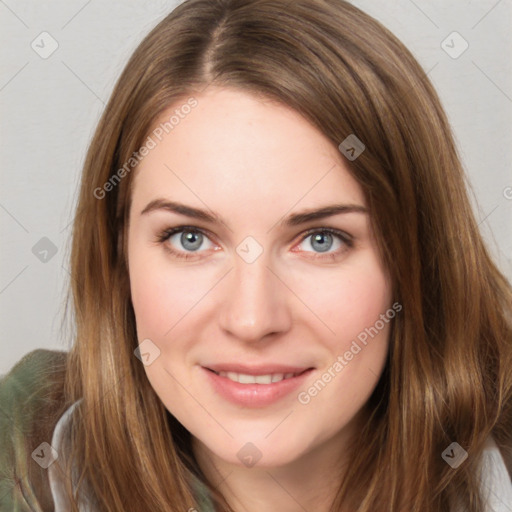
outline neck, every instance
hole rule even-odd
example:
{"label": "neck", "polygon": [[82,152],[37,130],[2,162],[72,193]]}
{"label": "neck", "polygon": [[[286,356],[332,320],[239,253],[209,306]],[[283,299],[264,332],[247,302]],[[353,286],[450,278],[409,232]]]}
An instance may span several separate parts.
{"label": "neck", "polygon": [[343,479],[348,463],[348,449],[353,435],[358,432],[357,426],[362,418],[357,418],[335,436],[317,445],[288,464],[276,467],[262,467],[256,466],[249,468],[224,461],[210,450],[198,439],[193,438],[192,443],[194,454],[202,471],[210,483],[222,494],[234,512],[240,512],[296,512],[300,510],[315,510],[315,512],[329,512]]}

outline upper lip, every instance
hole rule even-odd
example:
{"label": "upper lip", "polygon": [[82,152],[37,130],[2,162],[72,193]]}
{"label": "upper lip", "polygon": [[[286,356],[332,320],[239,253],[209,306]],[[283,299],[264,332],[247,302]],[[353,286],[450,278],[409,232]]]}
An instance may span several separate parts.
{"label": "upper lip", "polygon": [[295,366],[272,364],[265,364],[248,366],[236,363],[215,363],[203,366],[218,373],[221,372],[231,372],[252,375],[262,375],[283,373],[284,374],[292,373],[297,374],[312,368],[307,366]]}

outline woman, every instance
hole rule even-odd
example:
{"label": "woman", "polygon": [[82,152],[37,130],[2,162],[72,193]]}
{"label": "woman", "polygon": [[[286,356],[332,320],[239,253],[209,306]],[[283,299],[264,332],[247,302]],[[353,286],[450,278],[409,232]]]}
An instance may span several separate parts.
{"label": "woman", "polygon": [[2,383],[4,500],[15,510],[181,510],[454,511],[508,510],[512,503],[512,375],[511,289],[485,249],[466,194],[463,172],[446,118],[430,82],[406,48],[378,22],[342,0],[188,0],[172,12],[141,43],[120,77],[94,136],[84,168],[73,234],[72,275],[76,338],[70,354],[39,351],[29,354]]}

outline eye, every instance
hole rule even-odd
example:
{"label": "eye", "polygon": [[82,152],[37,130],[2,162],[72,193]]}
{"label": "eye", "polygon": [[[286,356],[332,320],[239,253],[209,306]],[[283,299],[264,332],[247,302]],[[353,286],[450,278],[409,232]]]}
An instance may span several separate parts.
{"label": "eye", "polygon": [[193,227],[182,226],[170,229],[162,232],[158,237],[157,241],[161,243],[165,243],[165,247],[176,257],[185,259],[195,257],[194,253],[213,248],[213,244],[204,231]]}
{"label": "eye", "polygon": [[[158,235],[157,242],[164,244],[165,248],[176,258],[187,259],[199,257],[198,253],[215,247],[206,232],[201,229],[190,226],[181,226],[165,230]],[[308,253],[310,252],[314,253],[313,259],[324,258],[335,259],[354,246],[353,237],[342,231],[330,228],[317,228],[310,230],[302,236],[299,246],[299,251]],[[313,249],[308,251],[307,247]],[[301,248],[302,245],[306,246]]]}
{"label": "eye", "polygon": [[[326,257],[333,258],[343,253],[353,246],[353,240],[351,236],[341,231],[330,228],[316,228],[316,229],[308,231],[301,241],[300,245],[304,245],[306,248],[299,249],[305,252],[313,252],[317,254],[321,259],[323,253]],[[313,251],[309,251],[307,247],[311,248]],[[330,250],[334,248],[334,252]]]}

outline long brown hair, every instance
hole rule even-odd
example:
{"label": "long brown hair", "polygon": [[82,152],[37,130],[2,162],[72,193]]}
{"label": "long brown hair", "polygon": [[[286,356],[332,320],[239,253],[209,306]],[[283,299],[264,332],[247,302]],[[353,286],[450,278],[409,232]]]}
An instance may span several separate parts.
{"label": "long brown hair", "polygon": [[[404,308],[394,321],[387,365],[369,403],[371,415],[352,450],[352,460],[331,511],[352,510],[360,512],[409,510],[441,512],[458,502],[467,512],[480,512],[483,508],[479,494],[478,465],[485,441],[491,434],[512,470],[512,290],[484,247],[467,195],[465,178],[446,116],[431,83],[411,53],[377,21],[343,0],[189,0],[181,4],[146,37],[128,62],[110,98],[88,151],[73,230],[71,269],[76,340],[67,360],[66,405],[83,398],[72,428],[73,455],[83,483],[96,498],[98,509],[111,511],[150,510],[182,511],[195,506],[193,481],[202,476],[191,454],[188,432],[175,421],[151,388],[142,365],[133,353],[138,344],[130,296],[125,244],[133,169],[125,164],[144,143],[157,117],[170,106],[191,97],[200,101],[200,92],[209,85],[232,87],[273,99],[296,110],[312,123],[337,147],[349,134],[355,134],[367,148],[348,168],[364,191],[382,258],[392,278],[394,297]],[[470,456],[458,469],[452,469],[440,455],[455,440]],[[220,495],[211,489],[218,510],[230,510]]]}

